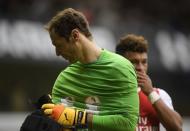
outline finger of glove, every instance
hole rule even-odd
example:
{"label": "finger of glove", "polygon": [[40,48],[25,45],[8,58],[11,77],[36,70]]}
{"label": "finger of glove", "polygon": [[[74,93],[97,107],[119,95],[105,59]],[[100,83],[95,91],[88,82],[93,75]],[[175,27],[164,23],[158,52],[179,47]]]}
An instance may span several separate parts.
{"label": "finger of glove", "polygon": [[53,119],[58,120],[60,116],[63,112],[64,110],[64,106],[62,105],[55,105],[55,107],[53,109],[52,114],[52,118],[55,118]]}
{"label": "finger of glove", "polygon": [[51,109],[55,107],[55,104],[49,103],[45,104],[43,104],[41,108],[42,109]]}
{"label": "finger of glove", "polygon": [[51,115],[53,111],[52,109],[45,109],[44,112],[44,114],[49,115]]}

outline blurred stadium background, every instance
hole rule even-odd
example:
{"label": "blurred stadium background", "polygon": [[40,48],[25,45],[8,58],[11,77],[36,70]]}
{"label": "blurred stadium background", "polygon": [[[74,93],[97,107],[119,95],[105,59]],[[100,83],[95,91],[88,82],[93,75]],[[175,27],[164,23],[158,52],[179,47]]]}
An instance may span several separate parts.
{"label": "blurred stadium background", "polygon": [[28,113],[34,109],[30,103],[42,95],[50,92],[54,82],[59,72],[65,68],[68,64],[65,60],[56,57],[53,46],[47,33],[43,28],[44,24],[57,12],[65,8],[70,7],[77,9],[83,12],[89,20],[92,32],[98,45],[109,50],[114,51],[114,49],[119,37],[127,33],[133,33],[145,36],[148,40],[150,44],[149,61],[149,74],[153,80],[153,84],[157,87],[163,88],[169,93],[172,98],[174,107],[184,117],[184,131],[190,130],[190,82],[190,18],[190,0],[153,0],[155,1],[147,0],[140,1],[136,0],[131,1],[129,0],[58,0],[1,0],[0,3],[0,131],[18,131],[21,124]]}

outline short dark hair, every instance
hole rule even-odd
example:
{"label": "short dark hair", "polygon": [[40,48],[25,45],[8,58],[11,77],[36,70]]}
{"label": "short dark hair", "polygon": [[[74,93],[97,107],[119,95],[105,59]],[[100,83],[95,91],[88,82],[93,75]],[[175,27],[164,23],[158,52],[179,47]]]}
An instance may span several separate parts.
{"label": "short dark hair", "polygon": [[88,38],[91,38],[92,36],[89,30],[89,26],[88,22],[86,18],[82,13],[71,8],[67,8],[69,9],[66,9],[57,13],[58,14],[54,16],[45,27],[51,34],[52,30],[54,32],[60,36],[64,37],[67,40],[69,40],[70,35],[73,29],[77,29],[82,33]]}
{"label": "short dark hair", "polygon": [[122,57],[125,53],[130,51],[131,52],[140,52],[138,53],[148,52],[148,43],[146,39],[142,36],[138,36],[133,34],[128,34],[130,35],[126,35],[120,38],[120,40],[116,47],[116,53],[122,55]]}

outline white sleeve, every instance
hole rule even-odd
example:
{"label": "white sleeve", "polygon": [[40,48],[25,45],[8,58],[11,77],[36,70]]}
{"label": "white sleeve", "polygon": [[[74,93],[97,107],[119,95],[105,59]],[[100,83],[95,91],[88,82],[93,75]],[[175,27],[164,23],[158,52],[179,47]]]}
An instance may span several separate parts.
{"label": "white sleeve", "polygon": [[161,98],[164,102],[170,109],[174,110],[171,98],[167,92],[162,89],[158,88],[157,88],[159,92],[159,94]]}

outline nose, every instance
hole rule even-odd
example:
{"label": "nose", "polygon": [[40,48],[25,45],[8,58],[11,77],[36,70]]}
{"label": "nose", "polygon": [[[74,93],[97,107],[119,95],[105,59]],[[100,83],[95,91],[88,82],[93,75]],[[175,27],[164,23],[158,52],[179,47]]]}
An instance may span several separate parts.
{"label": "nose", "polygon": [[142,63],[139,63],[135,65],[136,70],[139,71],[144,71],[144,67]]}

